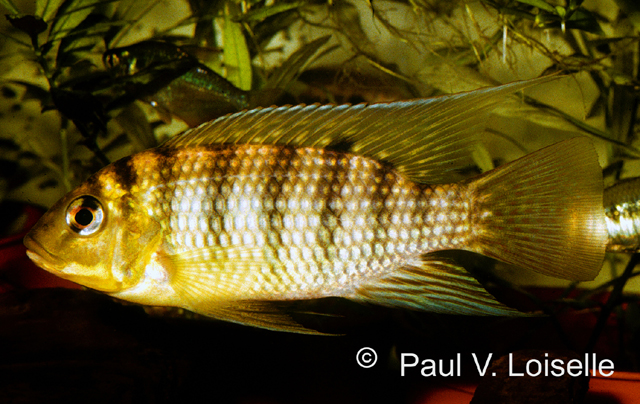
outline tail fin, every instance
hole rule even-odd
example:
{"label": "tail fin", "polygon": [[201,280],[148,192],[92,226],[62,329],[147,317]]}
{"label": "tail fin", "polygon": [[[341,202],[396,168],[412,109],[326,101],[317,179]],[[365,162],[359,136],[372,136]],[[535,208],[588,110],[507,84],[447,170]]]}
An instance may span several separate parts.
{"label": "tail fin", "polygon": [[474,228],[478,229],[477,238],[472,250],[487,256],[550,276],[580,281],[594,279],[600,270],[604,256],[607,237],[603,204],[603,185],[601,168],[598,163],[597,155],[590,141],[585,136],[561,142],[528,155],[509,164],[500,167],[470,181],[470,185],[476,192]]}

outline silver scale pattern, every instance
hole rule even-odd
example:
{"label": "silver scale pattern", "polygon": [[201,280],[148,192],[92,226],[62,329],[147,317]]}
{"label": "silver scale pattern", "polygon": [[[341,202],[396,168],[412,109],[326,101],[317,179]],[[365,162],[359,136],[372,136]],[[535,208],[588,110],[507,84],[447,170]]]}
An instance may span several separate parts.
{"label": "silver scale pattern", "polygon": [[[362,283],[390,273],[412,258],[431,251],[464,247],[469,237],[469,198],[465,189],[455,185],[426,186],[412,183],[393,170],[369,158],[319,149],[272,146],[243,145],[176,150],[170,157],[158,158],[161,167],[140,167],[142,206],[152,206],[149,211],[162,225],[165,232],[165,247],[170,253],[184,254],[194,250],[213,247],[208,265],[211,271],[229,271],[229,281],[239,280],[245,293],[254,298],[291,299],[352,294]],[[236,268],[241,265],[250,265],[247,277],[240,279]]]}

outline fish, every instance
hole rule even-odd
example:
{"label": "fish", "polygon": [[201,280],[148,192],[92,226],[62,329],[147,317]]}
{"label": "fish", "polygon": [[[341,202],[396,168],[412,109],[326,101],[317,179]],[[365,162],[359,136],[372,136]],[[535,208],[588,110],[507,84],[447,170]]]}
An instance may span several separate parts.
{"label": "fish", "polygon": [[103,61],[110,73],[116,77],[124,80],[129,87],[127,93],[132,93],[158,110],[161,115],[168,121],[174,116],[184,121],[188,126],[193,127],[223,115],[248,108],[254,97],[252,93],[238,88],[185,51],[174,44],[158,41],[144,41],[129,46],[107,50],[104,54]]}
{"label": "fish", "polygon": [[522,313],[497,301],[465,267],[438,252],[463,249],[546,275],[577,281],[594,279],[603,263],[607,238],[603,205],[603,178],[596,151],[588,137],[577,137],[559,142],[472,178],[460,178],[460,170],[467,167],[481,125],[490,117],[490,109],[518,90],[552,79],[546,78],[426,99],[373,104],[343,105],[305,105],[259,108],[228,115],[188,130],[155,148],[126,157],[102,169],[52,206],[24,238],[28,257],[39,266],[56,275],[123,300],[143,305],[179,307],[212,318],[273,330],[312,334],[320,332],[304,326],[278,307],[279,303],[334,297],[395,308],[448,314],[514,316]]}
{"label": "fish", "polygon": [[640,177],[635,177],[622,180],[611,186],[605,189],[603,199],[606,218],[606,224],[608,235],[607,251],[614,252],[636,252],[640,251]]}

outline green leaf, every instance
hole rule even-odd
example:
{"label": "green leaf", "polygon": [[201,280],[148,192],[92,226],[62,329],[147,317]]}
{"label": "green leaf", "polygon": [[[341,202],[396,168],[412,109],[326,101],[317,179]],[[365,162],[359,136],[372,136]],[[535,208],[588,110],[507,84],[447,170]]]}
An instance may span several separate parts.
{"label": "green leaf", "polygon": [[61,39],[64,35],[64,33],[71,31],[81,23],[94,9],[96,6],[109,2],[107,1],[83,0],[67,0],[58,10],[56,15],[54,24],[49,37],[49,42]]}
{"label": "green leaf", "polygon": [[17,36],[15,36],[9,35],[3,32],[0,32],[0,38],[6,39],[16,43],[18,45],[29,50],[30,57],[31,56],[33,56],[32,45],[32,43],[30,43]]}
{"label": "green leaf", "polygon": [[375,47],[373,43],[371,43],[362,26],[360,18],[360,14],[357,7],[347,2],[334,2],[332,6],[329,8],[331,16],[341,33],[343,33],[352,45],[361,52],[367,55],[375,55]]}
{"label": "green leaf", "polygon": [[280,89],[285,90],[287,86],[301,71],[304,67],[323,45],[327,43],[331,37],[331,34],[314,40],[303,46],[291,55],[269,78],[263,89]]}
{"label": "green leaf", "polygon": [[584,0],[570,0],[569,7],[571,9],[576,9],[581,6]]}
{"label": "green leaf", "polygon": [[274,4],[270,6],[258,8],[247,13],[242,15],[238,20],[240,22],[244,22],[261,21],[267,18],[278,14],[284,12],[292,10],[299,8],[308,4],[308,1],[304,0],[290,3],[280,3]]}
{"label": "green leaf", "polygon": [[64,0],[36,0],[36,7],[35,16],[36,16],[47,22],[51,20],[55,15],[62,4],[63,4]]}
{"label": "green leaf", "polygon": [[223,34],[223,53],[225,64],[228,70],[227,79],[233,83],[237,87],[246,91],[251,89],[252,79],[252,69],[250,55],[242,29],[241,25],[233,21],[227,9],[225,15]]}
{"label": "green leaf", "polygon": [[137,151],[148,149],[157,145],[157,141],[155,137],[151,126],[145,113],[137,103],[132,103],[122,110],[122,112],[115,117],[115,121],[120,125]]}
{"label": "green leaf", "polygon": [[486,148],[484,144],[479,142],[474,145],[472,152],[472,158],[475,163],[482,172],[486,172],[491,170],[495,167],[492,159],[490,154]]}
{"label": "green leaf", "polygon": [[530,5],[538,8],[545,11],[556,14],[556,12],[553,6],[542,0],[517,0],[518,2]]}
{"label": "green leaf", "polygon": [[561,21],[561,20],[557,15],[553,15],[544,13],[541,13],[535,16],[535,23],[537,26],[546,27],[559,26]]}
{"label": "green leaf", "polygon": [[604,35],[604,32],[600,26],[596,18],[592,13],[587,10],[583,8],[578,8],[580,9],[575,10],[567,22],[567,28],[579,29],[584,31],[601,35]]}
{"label": "green leaf", "polygon": [[46,30],[48,26],[42,19],[29,15],[23,16],[6,16],[11,25],[25,33],[31,38],[32,44],[36,44],[38,35]]}
{"label": "green leaf", "polygon": [[634,147],[612,138],[610,134],[588,124],[583,121],[572,116],[552,106],[539,101],[531,97],[524,95],[524,101],[528,104],[551,113],[562,118],[566,121],[578,128],[595,137],[618,146],[626,153],[628,157],[636,158],[640,158],[640,151]]}
{"label": "green leaf", "polygon": [[0,0],[0,6],[1,6],[7,9],[11,14],[15,15],[20,14],[19,10],[17,8],[13,3],[11,0]]}
{"label": "green leaf", "polygon": [[48,90],[37,85],[26,81],[18,80],[9,80],[6,82],[22,86],[23,86],[26,90],[22,98],[23,101],[32,100],[36,100],[40,102],[43,107],[49,103],[50,103],[50,94]]}
{"label": "green leaf", "polygon": [[59,70],[62,67],[69,66],[76,62],[78,58],[85,54],[90,52],[102,39],[104,33],[106,33],[109,27],[109,22],[105,21],[105,17],[97,14],[91,14],[86,19],[67,34],[61,41],[56,60],[56,65]]}
{"label": "green leaf", "polygon": [[149,0],[145,1],[135,0],[122,0],[114,4],[115,9],[112,18],[113,22],[119,22],[123,25],[119,29],[114,23],[114,29],[105,36],[105,41],[108,45],[107,48],[113,48],[118,46],[118,44],[133,28],[138,26],[137,23],[151,12],[162,0]]}
{"label": "green leaf", "polygon": [[280,13],[270,17],[262,21],[254,23],[251,23],[252,39],[257,43],[260,48],[265,49],[267,45],[274,37],[274,36],[283,31],[286,32],[294,24],[298,21],[300,21],[301,15],[298,11],[294,10]]}

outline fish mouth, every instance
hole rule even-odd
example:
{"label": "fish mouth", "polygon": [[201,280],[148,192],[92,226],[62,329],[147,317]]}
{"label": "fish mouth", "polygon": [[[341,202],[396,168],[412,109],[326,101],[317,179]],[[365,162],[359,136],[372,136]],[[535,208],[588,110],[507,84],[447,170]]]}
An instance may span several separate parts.
{"label": "fish mouth", "polygon": [[26,254],[36,265],[50,272],[60,275],[60,273],[64,267],[62,260],[49,252],[39,243],[28,234],[23,240],[24,244],[27,249]]}
{"label": "fish mouth", "polygon": [[108,293],[118,291],[121,289],[117,282],[111,279],[106,279],[94,276],[83,275],[76,273],[68,273],[77,270],[72,263],[68,263],[46,250],[47,249],[27,233],[23,241],[27,249],[26,254],[36,265],[49,272],[59,277],[73,282],[89,288]]}

